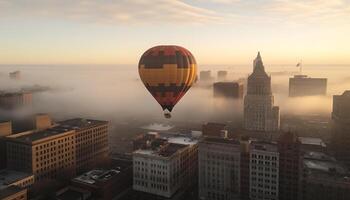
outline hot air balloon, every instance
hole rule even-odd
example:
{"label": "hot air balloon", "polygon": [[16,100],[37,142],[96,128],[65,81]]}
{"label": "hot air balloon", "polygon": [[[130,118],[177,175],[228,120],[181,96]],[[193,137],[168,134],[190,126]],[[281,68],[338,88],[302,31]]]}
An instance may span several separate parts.
{"label": "hot air balloon", "polygon": [[138,67],[140,77],[146,88],[161,106],[164,111],[164,115],[167,119],[171,117],[170,113],[174,107],[190,88],[194,83],[197,73],[197,65],[194,57],[191,52],[184,48],[179,46],[169,45],[165,45],[163,46],[156,46],[149,49],[141,56]]}

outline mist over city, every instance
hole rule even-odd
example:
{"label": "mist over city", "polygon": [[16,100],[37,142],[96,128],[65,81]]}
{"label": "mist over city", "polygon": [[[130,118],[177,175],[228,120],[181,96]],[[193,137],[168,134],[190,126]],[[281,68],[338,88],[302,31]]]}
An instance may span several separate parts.
{"label": "mist over city", "polygon": [[0,0],[0,200],[239,200],[350,200],[350,84],[350,2],[346,0],[245,0],[112,0],[108,1],[86,0]]}

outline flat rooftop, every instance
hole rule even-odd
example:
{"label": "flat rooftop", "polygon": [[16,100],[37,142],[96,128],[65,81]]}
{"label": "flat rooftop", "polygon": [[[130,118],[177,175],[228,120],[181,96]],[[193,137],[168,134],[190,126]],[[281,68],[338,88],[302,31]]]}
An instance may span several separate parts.
{"label": "flat rooftop", "polygon": [[273,152],[278,152],[277,150],[277,146],[276,143],[269,142],[257,141],[256,141],[251,143],[251,149],[254,150],[266,151]]}
{"label": "flat rooftop", "polygon": [[6,170],[0,170],[0,190],[5,188],[14,183],[18,181],[29,177],[34,175],[28,173],[16,171],[10,170]]}
{"label": "flat rooftop", "polygon": [[49,137],[58,135],[63,134],[69,131],[76,130],[81,130],[90,128],[108,123],[108,121],[96,120],[77,118],[68,120],[62,121],[57,123],[59,124],[49,129],[38,131],[31,131],[25,134],[19,134],[21,135],[10,137],[13,139],[12,140],[25,143],[30,143]]}
{"label": "flat rooftop", "polygon": [[321,138],[304,137],[299,137],[299,139],[303,145],[312,145],[326,147],[326,145]]}
{"label": "flat rooftop", "polygon": [[109,170],[97,169],[84,173],[84,174],[73,179],[73,181],[82,183],[90,185],[93,185],[98,183],[102,183],[106,182],[114,177],[115,177],[122,171],[118,170],[112,169]]}
{"label": "flat rooftop", "polygon": [[239,145],[240,143],[239,141],[231,139],[220,138],[216,137],[206,137],[201,141],[204,142],[216,143],[227,144],[232,144]]}
{"label": "flat rooftop", "polygon": [[5,199],[5,198],[20,192],[25,189],[22,189],[16,186],[9,186],[9,187],[2,189],[0,189],[0,199]]}
{"label": "flat rooftop", "polygon": [[108,124],[108,121],[98,120],[87,119],[79,118],[73,118],[75,119],[71,119],[63,121],[58,122],[59,126],[65,128],[77,130],[90,128],[93,127],[102,125],[107,124]]}

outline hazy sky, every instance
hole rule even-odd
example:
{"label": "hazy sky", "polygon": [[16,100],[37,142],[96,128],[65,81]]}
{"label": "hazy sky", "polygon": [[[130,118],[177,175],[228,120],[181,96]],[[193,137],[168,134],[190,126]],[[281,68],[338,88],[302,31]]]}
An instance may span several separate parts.
{"label": "hazy sky", "polygon": [[142,53],[150,47],[160,44],[174,44],[181,45],[189,49],[195,56],[199,64],[244,64],[251,63],[258,50],[263,52],[264,62],[270,64],[293,64],[302,59],[305,64],[350,64],[350,0],[170,0],[0,0],[0,64],[136,64]]}

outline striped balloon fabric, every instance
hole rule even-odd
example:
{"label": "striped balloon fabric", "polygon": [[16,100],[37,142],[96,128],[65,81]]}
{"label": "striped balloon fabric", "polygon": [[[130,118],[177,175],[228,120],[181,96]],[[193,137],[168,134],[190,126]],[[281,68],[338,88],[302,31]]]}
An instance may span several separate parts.
{"label": "striped balloon fabric", "polygon": [[148,90],[161,106],[163,110],[171,112],[176,103],[180,100],[194,83],[197,73],[197,65],[194,57],[191,52],[184,48],[179,46],[169,45],[164,46],[156,46],[146,51],[139,60],[139,74],[144,84]]}

